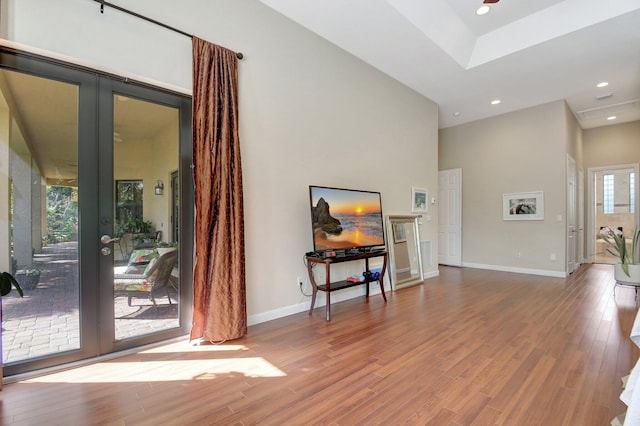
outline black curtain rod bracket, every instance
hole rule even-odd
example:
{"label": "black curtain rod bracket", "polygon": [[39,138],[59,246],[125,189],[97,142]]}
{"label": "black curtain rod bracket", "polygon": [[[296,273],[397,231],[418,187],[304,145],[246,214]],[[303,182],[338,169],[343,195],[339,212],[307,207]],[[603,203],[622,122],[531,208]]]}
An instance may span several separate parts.
{"label": "black curtain rod bracket", "polygon": [[[104,7],[107,6],[119,11],[143,20],[172,31],[192,39],[194,37],[193,35],[176,28],[150,18],[127,9],[104,0],[92,0],[99,3],[100,3],[100,13],[104,15]],[[243,53],[239,52],[236,52],[236,57],[241,61],[244,57]]]}

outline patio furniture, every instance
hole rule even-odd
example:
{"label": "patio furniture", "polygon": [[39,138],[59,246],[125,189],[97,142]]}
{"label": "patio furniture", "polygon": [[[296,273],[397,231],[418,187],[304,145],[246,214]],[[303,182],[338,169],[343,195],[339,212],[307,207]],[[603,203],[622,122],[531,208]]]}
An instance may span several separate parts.
{"label": "patio furniture", "polygon": [[114,274],[114,296],[126,295],[128,298],[128,305],[131,306],[131,301],[133,297],[146,297],[150,299],[157,311],[155,295],[163,291],[168,297],[169,304],[173,304],[172,303],[169,291],[171,274],[177,259],[178,251],[172,251],[150,261],[147,265],[142,274]]}
{"label": "patio furniture", "polygon": [[133,250],[140,249],[154,248],[158,242],[162,241],[162,231],[159,230],[152,233],[140,234],[133,234]]}
{"label": "patio furniture", "polygon": [[136,250],[147,249],[152,249],[156,247],[157,243],[162,240],[162,231],[156,231],[151,233],[124,233],[118,238],[113,240],[118,243],[114,247],[119,251],[117,260],[125,260],[131,256]]}

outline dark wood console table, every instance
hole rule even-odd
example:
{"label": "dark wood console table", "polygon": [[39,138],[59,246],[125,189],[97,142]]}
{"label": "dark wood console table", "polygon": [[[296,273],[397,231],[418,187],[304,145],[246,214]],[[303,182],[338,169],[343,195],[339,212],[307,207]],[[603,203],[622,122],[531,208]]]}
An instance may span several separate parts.
{"label": "dark wood console table", "polygon": [[[307,269],[313,292],[309,314],[310,316],[314,308],[316,297],[318,290],[326,292],[326,321],[331,321],[330,296],[331,292],[363,284],[366,284],[366,296],[369,297],[369,283],[377,281],[379,283],[383,299],[387,302],[384,286],[383,279],[386,269],[388,255],[386,251],[373,251],[371,252],[351,255],[332,257],[306,256]],[[343,281],[331,282],[330,274],[331,264],[361,260],[365,259],[365,271],[369,271],[369,259],[375,257],[383,257],[383,263],[379,278],[371,279],[366,279],[360,282]],[[318,285],[315,280],[312,269],[313,265],[325,263],[326,275],[326,283]]]}

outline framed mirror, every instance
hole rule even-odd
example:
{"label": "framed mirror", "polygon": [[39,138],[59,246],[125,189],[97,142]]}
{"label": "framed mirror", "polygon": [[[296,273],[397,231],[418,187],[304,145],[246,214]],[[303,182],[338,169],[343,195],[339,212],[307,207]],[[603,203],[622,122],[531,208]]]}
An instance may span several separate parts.
{"label": "framed mirror", "polygon": [[391,283],[394,290],[424,283],[424,279],[420,246],[418,215],[391,215],[387,217],[387,237],[390,259],[389,263]]}

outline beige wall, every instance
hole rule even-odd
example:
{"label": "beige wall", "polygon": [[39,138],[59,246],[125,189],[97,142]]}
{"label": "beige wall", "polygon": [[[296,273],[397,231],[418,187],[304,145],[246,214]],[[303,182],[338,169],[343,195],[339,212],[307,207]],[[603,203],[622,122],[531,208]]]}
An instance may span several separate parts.
{"label": "beige wall", "polygon": [[584,159],[583,131],[567,104],[563,102],[564,106],[564,110],[567,146],[567,152],[576,162],[578,168],[583,167]]}
{"label": "beige wall", "polygon": [[[462,197],[462,259],[464,265],[523,271],[561,274],[565,271],[566,227],[566,155],[570,151],[579,157],[579,132],[563,100],[441,130],[440,135],[439,170],[463,168]],[[541,221],[504,221],[502,214],[502,194],[529,191],[544,191],[545,219]],[[556,260],[551,260],[551,254],[555,254]]]}
{"label": "beige wall", "polygon": [[589,168],[640,163],[640,121],[633,122],[616,125],[611,125],[593,129],[587,129],[583,131],[584,149],[584,164],[585,170]]}
{"label": "beige wall", "polygon": [[[309,184],[381,191],[384,214],[410,214],[411,186],[426,188],[432,196],[437,194],[438,144],[437,105],[256,1],[218,0],[196,0],[188,2],[159,2],[155,0],[118,2],[140,13],[245,54],[239,65],[240,132],[244,178],[248,311],[250,324],[307,309],[310,299],[300,294],[295,278],[307,276],[301,256],[312,249],[308,189]],[[5,33],[12,40],[76,58],[91,64],[152,79],[187,92],[191,89],[190,41],[185,37],[155,27],[107,8],[101,15],[98,4],[84,0],[15,0],[3,2],[11,18]],[[437,253],[437,211],[431,208],[421,227],[421,239],[432,241],[433,253]],[[436,261],[433,267],[427,274],[437,274]],[[350,265],[338,273],[352,273]]]}
{"label": "beige wall", "polygon": [[[162,241],[170,241],[171,237],[171,172],[178,170],[179,156],[179,137],[178,132],[179,118],[176,110],[175,118],[164,129],[154,137],[151,161],[153,175],[145,183],[145,188],[149,189],[148,194],[154,194],[145,198],[144,210],[149,213],[149,219],[153,221],[156,226],[156,230],[160,230],[163,232],[162,237]],[[155,195],[155,188],[157,180],[161,180],[164,186],[164,190],[163,195]]]}

